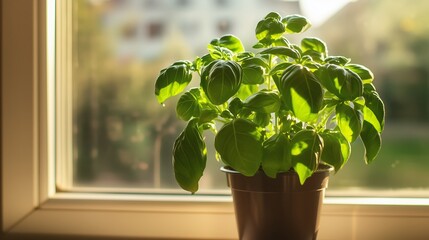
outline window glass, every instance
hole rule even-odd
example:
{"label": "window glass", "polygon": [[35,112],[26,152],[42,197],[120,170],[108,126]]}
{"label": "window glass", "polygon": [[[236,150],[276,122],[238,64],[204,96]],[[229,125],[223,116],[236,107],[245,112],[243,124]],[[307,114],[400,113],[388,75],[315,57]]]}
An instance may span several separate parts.
{"label": "window glass", "polygon": [[[178,188],[174,178],[171,163],[171,150],[174,141],[184,126],[183,122],[176,120],[175,111],[175,99],[167,101],[164,108],[158,104],[154,95],[154,84],[160,69],[179,59],[192,59],[205,53],[207,44],[221,34],[231,33],[240,37],[248,50],[255,43],[254,30],[256,23],[270,11],[277,11],[284,15],[298,13],[309,17],[313,22],[313,27],[306,35],[322,38],[328,45],[330,55],[347,55],[354,62],[363,64],[372,69],[376,77],[375,84],[385,102],[387,116],[382,149],[377,159],[369,166],[364,165],[362,144],[358,141],[354,144],[352,157],[343,169],[331,178],[329,191],[342,190],[373,190],[376,196],[380,190],[420,190],[429,188],[428,174],[429,170],[429,33],[428,16],[429,0],[414,0],[412,5],[406,0],[320,1],[316,0],[288,1],[241,0],[217,1],[210,0],[188,1],[166,0],[75,0],[73,4],[72,39],[73,155],[70,159],[73,163],[73,187],[106,187],[111,189],[132,188],[136,191],[173,191]],[[225,176],[218,170],[221,165],[214,158],[214,150],[210,147],[206,173],[201,182],[201,193],[226,189]],[[300,40],[291,35],[290,40],[296,43]],[[212,11],[217,6],[222,6],[222,11]],[[213,142],[213,136],[207,133],[206,138]]]}

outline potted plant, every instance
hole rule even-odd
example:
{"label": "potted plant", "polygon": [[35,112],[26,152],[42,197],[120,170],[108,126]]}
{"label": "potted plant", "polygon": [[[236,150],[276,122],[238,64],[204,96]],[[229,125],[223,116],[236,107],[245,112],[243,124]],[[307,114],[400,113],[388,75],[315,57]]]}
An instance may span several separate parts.
{"label": "potted plant", "polygon": [[[217,156],[226,166],[222,169],[227,173],[228,183],[232,190],[240,239],[316,239],[318,228],[318,215],[331,169],[338,171],[347,163],[351,149],[350,144],[360,137],[365,147],[365,160],[368,164],[375,158],[381,146],[381,134],[384,124],[384,106],[372,82],[374,78],[372,72],[364,66],[352,63],[349,58],[341,56],[329,56],[327,45],[318,38],[304,37],[298,45],[290,42],[285,35],[305,32],[311,25],[305,17],[298,15],[281,16],[273,11],[256,25],[256,43],[253,47],[255,52],[246,51],[240,39],[232,35],[225,35],[208,43],[208,54],[191,61],[181,60],[162,70],[156,80],[155,93],[160,103],[185,91],[179,98],[176,109],[178,117],[189,123],[175,141],[173,152],[174,173],[178,184],[187,191],[194,193],[198,190],[198,182],[204,172],[207,156],[206,145],[201,132],[208,130],[214,132]],[[199,86],[185,90],[194,77],[200,79]]]}

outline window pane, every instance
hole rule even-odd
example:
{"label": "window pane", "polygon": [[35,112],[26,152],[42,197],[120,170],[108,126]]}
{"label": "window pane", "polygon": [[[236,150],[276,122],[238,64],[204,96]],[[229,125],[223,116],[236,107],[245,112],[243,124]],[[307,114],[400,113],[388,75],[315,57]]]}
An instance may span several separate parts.
{"label": "window pane", "polygon": [[[179,59],[193,59],[204,54],[207,43],[225,33],[231,33],[242,39],[248,50],[255,43],[254,28],[258,20],[274,9],[284,15],[298,13],[305,15],[313,20],[313,27],[306,35],[316,36],[327,42],[330,55],[345,55],[352,58],[353,62],[363,64],[372,69],[376,77],[375,84],[386,104],[387,117],[382,149],[377,160],[369,166],[364,165],[362,143],[356,142],[353,146],[353,155],[343,170],[330,179],[330,191],[336,190],[367,189],[372,190],[425,189],[429,188],[427,173],[429,169],[429,135],[429,38],[428,15],[429,1],[415,0],[412,5],[406,0],[313,1],[211,0],[188,1],[166,0],[75,0],[72,11],[73,122],[73,187],[89,187],[128,188],[151,191],[178,189],[174,179],[171,163],[171,150],[174,141],[184,126],[183,122],[176,120],[174,99],[161,108],[154,95],[154,84],[160,69]],[[218,169],[222,165],[214,159],[214,149],[209,148],[208,170],[201,183],[202,192],[226,188],[225,177]],[[207,133],[208,147],[214,136]],[[298,43],[299,39],[291,35],[289,40]]]}

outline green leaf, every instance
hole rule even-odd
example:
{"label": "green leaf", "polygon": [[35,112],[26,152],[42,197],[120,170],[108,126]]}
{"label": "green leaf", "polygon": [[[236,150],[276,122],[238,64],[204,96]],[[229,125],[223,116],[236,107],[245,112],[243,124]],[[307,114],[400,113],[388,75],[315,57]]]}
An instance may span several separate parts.
{"label": "green leaf", "polygon": [[358,75],[360,75],[359,76],[364,84],[371,83],[373,82],[374,76],[370,69],[362,65],[356,64],[349,64],[345,65],[345,68],[349,69]]}
{"label": "green leaf", "polygon": [[183,119],[183,120],[187,121],[193,117],[199,117],[201,112],[201,106],[198,101],[200,97],[200,92],[199,88],[193,88],[189,90],[189,91],[185,93],[180,97],[176,106],[176,112],[179,118]]}
{"label": "green leaf", "polygon": [[242,102],[239,97],[235,98],[229,102],[228,109],[234,116],[237,116],[240,112],[243,107],[243,102]]}
{"label": "green leaf", "polygon": [[308,19],[300,15],[295,14],[293,15],[289,15],[282,19],[282,22],[285,24],[286,28],[286,32],[291,33],[300,33],[305,31],[311,27],[311,24]]}
{"label": "green leaf", "polygon": [[269,45],[274,41],[282,37],[282,36],[285,31],[286,30],[284,25],[279,18],[277,13],[269,13],[263,20],[259,21],[256,27],[255,34],[256,32],[256,37],[261,44],[265,45]]}
{"label": "green leaf", "polygon": [[279,72],[283,73],[285,69],[286,69],[290,66],[293,64],[288,62],[283,62],[281,63],[280,63],[274,66],[269,73],[269,75],[273,75],[281,73]]}
{"label": "green leaf", "polygon": [[381,136],[373,126],[373,125],[369,123],[366,121],[364,121],[362,131],[360,135],[365,147],[365,162],[368,164],[372,162],[375,159],[379,152],[381,148]]}
{"label": "green leaf", "polygon": [[370,93],[374,91],[376,92],[376,90],[375,86],[371,83],[366,83],[368,84],[364,84],[364,93]]}
{"label": "green leaf", "polygon": [[321,160],[324,162],[333,166],[337,172],[342,168],[350,157],[351,149],[350,143],[346,139],[339,131],[328,130],[320,134],[323,140],[324,144],[323,153],[322,151]]}
{"label": "green leaf", "polygon": [[206,95],[210,102],[216,105],[223,104],[239,90],[242,80],[242,70],[240,65],[234,61],[216,60],[209,65],[205,68],[203,70],[201,77],[201,85]]}
{"label": "green leaf", "polygon": [[281,133],[274,135],[268,139],[263,143],[263,157],[262,166],[263,170],[267,176],[274,178],[276,177],[277,173],[282,172],[288,171],[292,167],[292,163],[290,149],[290,141],[288,137]]}
{"label": "green leaf", "polygon": [[276,12],[271,12],[267,14],[264,19],[272,18],[277,20],[281,20],[282,18],[280,14]]}
{"label": "green leaf", "polygon": [[262,84],[264,81],[264,70],[267,66],[268,67],[264,60],[258,57],[253,57],[244,60],[241,65],[242,66],[243,78],[243,84]]}
{"label": "green leaf", "polygon": [[198,72],[200,72],[204,66],[206,66],[210,64],[214,60],[211,56],[210,54],[207,54],[201,57],[197,57],[193,63],[194,70]]}
{"label": "green leaf", "polygon": [[239,89],[236,95],[239,99],[243,100],[243,101],[253,94],[256,93],[259,89],[257,85],[252,85],[242,84]]}
{"label": "green leaf", "polygon": [[176,180],[183,189],[195,194],[198,189],[198,184],[199,180],[203,174],[206,164],[207,157],[206,152],[207,154],[205,143],[199,130],[196,121],[191,120],[186,127],[176,140],[173,149],[173,166]]}
{"label": "green leaf", "polygon": [[260,52],[260,54],[271,54],[280,57],[285,58],[289,57],[295,59],[301,58],[299,52],[294,49],[288,47],[280,46],[276,46],[278,47],[273,47],[265,49],[264,51]]}
{"label": "green leaf", "polygon": [[358,75],[350,70],[336,65],[329,64],[322,66],[317,70],[316,70],[315,74],[326,89],[335,95],[342,100],[349,100],[351,101],[363,95],[363,85],[362,81]]}
{"label": "green leaf", "polygon": [[336,106],[336,118],[338,126],[341,132],[347,140],[349,142],[354,142],[359,135],[362,129],[363,119],[363,115],[361,111],[353,109],[352,107],[346,104],[341,103]]}
{"label": "green leaf", "polygon": [[302,121],[311,122],[317,120],[319,111],[321,110],[323,101],[323,90],[321,85],[317,81],[313,73],[303,66],[299,65],[290,65],[284,72],[282,76],[276,84],[287,107],[293,112],[296,117]]}
{"label": "green leaf", "polygon": [[199,124],[210,122],[214,119],[219,116],[219,111],[215,106],[211,104],[206,102],[207,103],[201,103],[201,112],[199,116]]}
{"label": "green leaf", "polygon": [[261,91],[252,95],[245,100],[244,105],[247,108],[253,111],[257,112],[266,113],[270,113],[277,112],[280,108],[280,99],[277,92],[272,91]]}
{"label": "green leaf", "polygon": [[233,58],[234,54],[232,51],[227,48],[213,45],[211,44],[210,43],[207,47],[208,50],[211,57],[212,58],[218,60],[216,59],[230,60]]}
{"label": "green leaf", "polygon": [[226,48],[230,50],[235,53],[245,52],[244,51],[244,47],[240,39],[234,35],[228,34],[229,35],[225,35],[220,38],[214,39],[209,43],[214,46],[218,46]]}
{"label": "green leaf", "polygon": [[258,125],[259,126],[263,128],[267,126],[271,123],[271,115],[270,113],[260,112],[255,112],[252,121]]}
{"label": "green leaf", "polygon": [[325,63],[338,65],[343,66],[349,63],[352,60],[349,58],[347,58],[343,56],[330,56],[325,59]]}
{"label": "green leaf", "polygon": [[274,47],[275,46],[282,46],[289,47],[290,45],[290,44],[289,40],[284,37],[282,37],[277,39],[272,43]]}
{"label": "green leaf", "polygon": [[373,126],[380,134],[383,130],[385,121],[385,109],[383,101],[381,99],[378,94],[374,91],[372,91],[372,92],[364,94],[365,102],[365,106],[363,110],[364,116],[364,120],[373,125]]}
{"label": "green leaf", "polygon": [[305,184],[304,183],[309,176],[310,177],[317,168],[320,161],[321,156],[323,148],[323,141],[317,132],[313,130],[302,130],[293,137],[291,141],[291,156],[292,164],[294,169],[298,174],[301,184]]}
{"label": "green leaf", "polygon": [[242,119],[239,118],[225,124],[219,131],[215,138],[215,146],[216,150],[220,155],[223,162],[237,171],[246,176],[253,176],[259,168],[262,160],[262,141],[261,143],[262,135],[258,130],[258,126],[254,123],[248,120]]}
{"label": "green leaf", "polygon": [[321,54],[322,58],[324,58],[328,56],[328,52],[326,44],[321,40],[317,38],[305,38],[301,40],[301,47],[304,53],[307,51],[313,51],[317,52]]}
{"label": "green leaf", "polygon": [[254,57],[256,55],[252,52],[240,52],[242,53],[238,53],[236,57],[236,61],[240,62],[246,60],[246,59]]}
{"label": "green leaf", "polygon": [[155,94],[159,103],[164,103],[167,99],[180,93],[186,88],[192,79],[192,73],[191,69],[192,63],[189,61],[178,61],[173,64],[169,67],[161,70],[155,84]]}

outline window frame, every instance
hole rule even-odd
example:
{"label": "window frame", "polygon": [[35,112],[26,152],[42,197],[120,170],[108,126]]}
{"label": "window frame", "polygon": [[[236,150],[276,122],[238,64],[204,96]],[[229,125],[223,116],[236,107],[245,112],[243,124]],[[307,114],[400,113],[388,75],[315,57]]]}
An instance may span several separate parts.
{"label": "window frame", "polygon": [[[137,237],[143,238],[192,239],[237,239],[237,233],[231,196],[179,196],[136,194],[71,193],[55,191],[55,158],[61,156],[61,151],[56,149],[52,137],[55,126],[53,120],[52,109],[55,96],[52,93],[54,79],[62,76],[60,72],[53,73],[48,57],[51,41],[47,36],[47,25],[51,20],[46,7],[52,0],[5,0],[1,2],[2,20],[1,32],[2,38],[1,65],[2,72],[1,103],[2,117],[1,136],[1,169],[2,233],[6,235],[15,234],[49,234],[79,236]],[[429,221],[429,198],[387,198],[327,197],[322,212],[319,239],[426,239],[429,235],[427,228]]]}

